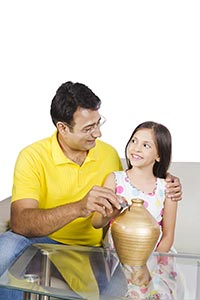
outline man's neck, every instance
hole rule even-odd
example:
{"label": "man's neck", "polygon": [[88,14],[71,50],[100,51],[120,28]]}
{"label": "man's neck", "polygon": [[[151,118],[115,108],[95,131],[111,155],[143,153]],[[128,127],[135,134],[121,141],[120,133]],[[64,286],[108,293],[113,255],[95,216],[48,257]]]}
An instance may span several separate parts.
{"label": "man's neck", "polygon": [[58,134],[57,139],[62,151],[63,151],[64,155],[72,161],[81,166],[84,162],[87,156],[88,152],[89,151],[76,150],[72,149],[63,141],[62,137]]}

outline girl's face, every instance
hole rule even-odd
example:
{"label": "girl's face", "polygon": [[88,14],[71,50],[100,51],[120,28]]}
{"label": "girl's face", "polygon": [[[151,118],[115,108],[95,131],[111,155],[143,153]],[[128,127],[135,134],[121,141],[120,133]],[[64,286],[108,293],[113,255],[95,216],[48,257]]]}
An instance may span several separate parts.
{"label": "girl's face", "polygon": [[148,129],[142,128],[137,131],[132,138],[132,139],[129,144],[127,150],[127,156],[132,166],[143,167],[151,166],[153,168],[155,161],[159,161],[159,157],[155,141],[154,134],[152,129]]}

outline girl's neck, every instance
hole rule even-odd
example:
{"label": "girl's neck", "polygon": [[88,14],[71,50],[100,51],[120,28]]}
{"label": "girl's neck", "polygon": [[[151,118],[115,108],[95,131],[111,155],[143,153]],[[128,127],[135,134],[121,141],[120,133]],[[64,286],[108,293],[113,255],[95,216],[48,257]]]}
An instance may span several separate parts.
{"label": "girl's neck", "polygon": [[146,193],[151,193],[155,191],[156,186],[156,182],[157,180],[153,173],[152,168],[151,170],[148,168],[144,169],[140,169],[136,167],[132,167],[134,168],[127,170],[127,174],[132,184],[138,189]]}

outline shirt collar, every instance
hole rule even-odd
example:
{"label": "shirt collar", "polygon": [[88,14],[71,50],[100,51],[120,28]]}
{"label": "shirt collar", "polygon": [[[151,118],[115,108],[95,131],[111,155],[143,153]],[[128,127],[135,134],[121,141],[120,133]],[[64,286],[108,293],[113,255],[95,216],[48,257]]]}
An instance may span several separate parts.
{"label": "shirt collar", "polygon": [[[52,157],[55,164],[56,165],[70,163],[72,163],[72,161],[64,155],[64,154],[58,142],[57,137],[57,131],[55,131],[51,138],[52,144]],[[90,161],[94,161],[98,159],[98,155],[97,146],[96,146],[89,151],[84,163],[84,164]],[[97,143],[99,142],[97,141],[96,141]]]}

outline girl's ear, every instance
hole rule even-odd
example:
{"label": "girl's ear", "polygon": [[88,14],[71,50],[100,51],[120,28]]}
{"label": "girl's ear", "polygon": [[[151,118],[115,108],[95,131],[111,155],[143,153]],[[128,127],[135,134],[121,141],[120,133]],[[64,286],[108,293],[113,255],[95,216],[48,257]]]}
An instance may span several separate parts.
{"label": "girl's ear", "polygon": [[160,162],[160,157],[157,157],[156,160],[158,162]]}

